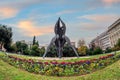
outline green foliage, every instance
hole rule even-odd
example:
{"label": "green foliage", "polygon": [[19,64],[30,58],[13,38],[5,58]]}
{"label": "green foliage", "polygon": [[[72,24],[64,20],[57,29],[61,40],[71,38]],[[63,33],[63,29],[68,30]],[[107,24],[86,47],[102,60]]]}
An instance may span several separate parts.
{"label": "green foliage", "polygon": [[87,54],[89,55],[92,55],[103,54],[103,52],[101,48],[99,47],[95,47],[94,49],[92,48],[87,50]]}
{"label": "green foliage", "polygon": [[12,28],[11,27],[7,27],[7,25],[0,25],[0,39],[1,49],[3,45],[6,49],[8,49],[11,43],[12,39]]}
{"label": "green foliage", "polygon": [[46,56],[49,57],[56,57],[57,55],[56,49],[54,45],[52,46],[51,46]]}
{"label": "green foliage", "polygon": [[33,45],[35,45],[36,41],[36,37],[34,35],[33,40]]}
{"label": "green foliage", "polygon": [[[67,44],[63,47],[63,52],[62,56],[65,57],[71,57],[76,56],[72,48]],[[45,56],[52,57],[57,57],[58,55],[57,56],[57,51],[55,45],[54,45],[52,46],[51,46],[49,50],[47,55]]]}
{"label": "green foliage", "polygon": [[25,51],[26,54],[26,49],[28,49],[28,45],[25,43],[23,43],[19,41],[17,41],[16,44],[17,52],[21,52],[23,55]]}
{"label": "green foliage", "polygon": [[103,52],[101,48],[98,47],[97,46],[93,52],[94,55],[98,54],[102,54]]}
{"label": "green foliage", "polygon": [[18,41],[15,43],[17,48],[17,52],[21,52],[21,43],[22,42]]}
{"label": "green foliage", "polygon": [[63,47],[63,56],[66,57],[71,57],[76,56],[72,48],[67,44]]}
{"label": "green foliage", "polygon": [[86,55],[88,50],[87,46],[80,46],[78,49],[79,56],[80,55]]}
{"label": "green foliage", "polygon": [[17,48],[15,44],[11,45],[10,44],[7,50],[9,52],[15,52],[16,53],[17,52]]}
{"label": "green foliage", "polygon": [[107,49],[106,47],[105,53],[109,53],[112,52],[112,49],[108,47]]}
{"label": "green foliage", "polygon": [[24,51],[24,55],[30,55],[30,49],[26,48]]}
{"label": "green foliage", "polygon": [[39,46],[39,42],[37,41],[36,40],[36,36],[34,36],[33,39],[33,45],[35,45]]}
{"label": "green foliage", "polygon": [[40,56],[42,57],[45,52],[45,47],[41,47],[40,50]]}
{"label": "green foliage", "polygon": [[119,38],[116,44],[112,49],[114,51],[120,50],[120,38]]}
{"label": "green foliage", "polygon": [[33,45],[30,52],[30,55],[36,56],[40,56],[40,50],[38,46],[39,45]]}
{"label": "green foliage", "polygon": [[120,38],[119,38],[116,45],[119,47],[120,47]]}
{"label": "green foliage", "polygon": [[39,42],[37,41],[36,43],[35,41],[35,45],[39,46]]}

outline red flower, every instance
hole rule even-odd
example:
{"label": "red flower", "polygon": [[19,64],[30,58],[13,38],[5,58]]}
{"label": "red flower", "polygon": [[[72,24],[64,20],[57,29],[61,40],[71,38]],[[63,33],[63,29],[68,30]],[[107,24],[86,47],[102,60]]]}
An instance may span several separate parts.
{"label": "red flower", "polygon": [[51,61],[50,63],[54,65],[57,65],[59,63],[57,61],[53,62]]}
{"label": "red flower", "polygon": [[62,65],[66,65],[66,62],[61,62],[60,64]]}
{"label": "red flower", "polygon": [[40,64],[44,64],[42,62],[38,62]]}
{"label": "red flower", "polygon": [[44,62],[45,66],[46,65],[50,64],[48,62]]}

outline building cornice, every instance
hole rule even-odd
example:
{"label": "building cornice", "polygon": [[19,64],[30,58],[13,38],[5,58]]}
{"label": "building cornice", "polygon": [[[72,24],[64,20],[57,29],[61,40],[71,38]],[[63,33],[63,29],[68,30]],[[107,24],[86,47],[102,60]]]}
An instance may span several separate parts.
{"label": "building cornice", "polygon": [[114,28],[114,27],[120,23],[120,17],[118,20],[113,23],[113,24],[108,27],[108,31],[109,31]]}

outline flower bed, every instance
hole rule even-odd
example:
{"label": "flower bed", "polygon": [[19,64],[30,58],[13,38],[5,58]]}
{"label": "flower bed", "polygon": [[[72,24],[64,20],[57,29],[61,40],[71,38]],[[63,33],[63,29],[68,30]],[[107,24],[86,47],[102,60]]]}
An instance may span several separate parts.
{"label": "flower bed", "polygon": [[30,72],[32,72],[44,75],[59,76],[64,76],[79,75],[87,74],[100,69],[106,67],[106,66],[111,64],[116,61],[120,58],[120,55],[109,54],[106,56],[100,57],[96,59],[84,60],[82,60],[74,62],[59,62],[55,61],[47,62],[37,62],[31,59],[17,58],[19,57],[11,56],[3,56],[2,59],[12,65],[18,68],[20,68]]}

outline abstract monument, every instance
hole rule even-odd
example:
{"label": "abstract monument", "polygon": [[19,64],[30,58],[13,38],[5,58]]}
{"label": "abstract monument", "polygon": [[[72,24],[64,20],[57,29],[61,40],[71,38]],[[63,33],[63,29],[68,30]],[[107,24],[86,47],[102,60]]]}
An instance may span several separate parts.
{"label": "abstract monument", "polygon": [[53,37],[45,52],[43,56],[44,59],[46,55],[52,45],[55,45],[58,57],[61,58],[62,56],[63,47],[66,42],[68,43],[68,44],[73,50],[77,56],[78,58],[79,56],[75,48],[73,47],[75,46],[72,46],[69,38],[65,35],[66,29],[66,27],[63,21],[59,18],[55,25],[54,31],[55,33],[55,37]]}

